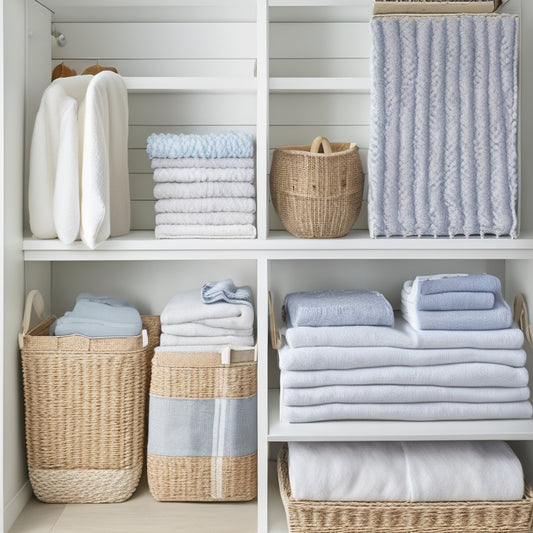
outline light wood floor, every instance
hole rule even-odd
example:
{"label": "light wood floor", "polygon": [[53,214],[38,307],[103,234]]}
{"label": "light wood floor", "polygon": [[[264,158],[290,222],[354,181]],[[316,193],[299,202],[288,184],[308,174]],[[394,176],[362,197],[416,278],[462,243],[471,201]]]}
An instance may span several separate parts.
{"label": "light wood floor", "polygon": [[239,503],[164,503],[155,501],[150,494],[144,477],[138,489],[129,501],[115,504],[43,504],[34,498],[30,501],[8,533],[252,533],[256,531],[256,501]]}

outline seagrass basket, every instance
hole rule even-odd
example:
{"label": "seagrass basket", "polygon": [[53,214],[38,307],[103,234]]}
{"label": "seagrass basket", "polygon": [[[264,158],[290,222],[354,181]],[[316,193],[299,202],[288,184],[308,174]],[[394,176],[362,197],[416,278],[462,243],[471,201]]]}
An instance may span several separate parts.
{"label": "seagrass basket", "polygon": [[[345,236],[350,230],[359,216],[363,195],[364,175],[357,145],[353,143],[331,143],[324,137],[317,137],[310,146],[288,146],[275,149],[270,172],[270,189],[273,205],[285,228],[296,237],[309,238],[336,238]],[[319,152],[321,145],[324,152]]]}
{"label": "seagrass basket", "polygon": [[529,533],[532,525],[533,517],[533,492],[530,486],[526,484],[525,494],[521,500],[513,501],[426,502],[363,501],[359,502],[295,500],[292,496],[288,471],[288,447],[284,444],[278,456],[278,478],[281,496],[285,510],[290,533],[465,533]]}
{"label": "seagrass basket", "polygon": [[422,13],[490,13],[496,10],[501,4],[501,0],[449,0],[445,1],[441,0],[375,0],[373,11],[375,15],[379,14]]}
{"label": "seagrass basket", "polygon": [[220,353],[169,353],[157,352],[153,358],[151,379],[147,468],[149,490],[157,501],[246,501],[255,498],[257,493],[256,388],[256,349],[230,353],[230,361],[245,359],[241,362],[223,362]]}
{"label": "seagrass basket", "polygon": [[[26,448],[30,483],[37,498],[46,503],[104,503],[124,501],[132,495],[138,484],[143,466],[145,426],[145,409],[147,401],[147,374],[157,336],[158,317],[143,317],[143,333],[135,337],[107,338],[90,338],[80,335],[56,337],[47,335],[55,317],[44,319],[28,332],[29,312],[25,313],[25,317],[19,338],[21,353],[24,391]],[[33,291],[28,295],[26,309],[31,309],[33,300],[37,309],[44,309],[41,296]]]}

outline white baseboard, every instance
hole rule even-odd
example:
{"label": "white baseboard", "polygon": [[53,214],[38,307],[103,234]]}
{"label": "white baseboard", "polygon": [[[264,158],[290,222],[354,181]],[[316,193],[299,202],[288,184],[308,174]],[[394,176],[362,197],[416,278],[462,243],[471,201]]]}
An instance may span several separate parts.
{"label": "white baseboard", "polygon": [[32,490],[29,481],[26,481],[16,494],[4,507],[4,527],[3,531],[7,533],[17,518],[32,496]]}

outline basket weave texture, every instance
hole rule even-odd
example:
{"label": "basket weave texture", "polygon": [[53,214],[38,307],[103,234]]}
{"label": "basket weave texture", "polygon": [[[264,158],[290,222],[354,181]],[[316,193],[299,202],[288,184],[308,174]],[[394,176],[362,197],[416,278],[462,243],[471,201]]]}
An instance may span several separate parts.
{"label": "basket weave texture", "polygon": [[[147,453],[148,486],[152,495],[157,501],[246,501],[254,499],[257,493],[257,452],[235,457],[210,456],[206,457],[192,456],[170,456]],[[161,397],[198,400],[215,399],[234,399],[249,398],[256,395],[257,387],[257,365],[256,361],[226,364],[205,363],[210,355],[219,359],[219,354],[198,353],[188,354],[180,354],[159,352],[153,357],[150,394]],[[206,435],[206,439],[212,438],[212,434]]]}
{"label": "basket weave texture", "polygon": [[501,0],[449,0],[445,1],[441,0],[375,0],[373,11],[374,15],[383,14],[422,13],[490,13],[496,10],[501,4]]}
{"label": "basket weave texture", "polygon": [[295,500],[292,496],[288,474],[288,450],[285,444],[278,455],[278,478],[281,496],[285,509],[290,533],[394,533],[529,533],[533,519],[533,491],[527,484],[523,499],[516,501],[427,502],[350,502]]}
{"label": "basket weave texture", "polygon": [[157,317],[143,317],[143,328],[148,330],[149,343],[143,348],[142,336],[117,338],[90,338],[79,335],[59,337],[48,336],[48,330],[55,318],[51,317],[43,321],[23,336],[21,351],[24,390],[26,446],[30,483],[37,498],[47,503],[103,503],[124,501],[132,495],[136,488],[142,471],[146,401],[147,397],[147,373],[157,336]]}
{"label": "basket weave texture", "polygon": [[[293,235],[304,238],[335,238],[345,236],[350,230],[359,216],[363,195],[364,175],[357,145],[348,143],[331,143],[326,139],[318,136],[310,146],[289,146],[276,148],[273,155],[270,176],[270,191],[273,204],[285,228]],[[318,153],[318,147],[321,143],[324,147],[324,153]]]}

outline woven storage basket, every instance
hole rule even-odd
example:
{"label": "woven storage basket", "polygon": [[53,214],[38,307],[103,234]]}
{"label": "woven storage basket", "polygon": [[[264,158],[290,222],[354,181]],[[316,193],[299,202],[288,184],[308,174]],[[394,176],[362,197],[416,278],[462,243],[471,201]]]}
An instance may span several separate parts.
{"label": "woven storage basket", "polygon": [[424,502],[351,502],[295,500],[292,496],[288,473],[288,450],[285,444],[278,455],[278,478],[281,496],[285,508],[290,533],[417,533],[530,533],[533,515],[533,491],[527,484],[524,497],[517,501]]}
{"label": "woven storage basket", "polygon": [[[310,146],[289,146],[277,148],[274,152],[270,175],[270,191],[273,204],[285,228],[294,236],[306,238],[335,238],[344,236],[349,232],[360,213],[364,182],[364,175],[357,145],[353,143],[330,143],[326,138],[317,137]],[[322,144],[324,153],[318,153]]]}
{"label": "woven storage basket", "polygon": [[501,4],[501,0],[450,0],[446,1],[440,0],[375,0],[373,14],[416,13],[490,13],[496,10]]}
{"label": "woven storage basket", "polygon": [[[257,364],[255,360],[239,363],[221,364],[221,355],[216,353],[195,353],[191,354],[158,352],[154,355],[150,391],[150,411],[147,465],[149,490],[157,501],[246,501],[255,498],[257,490],[256,395],[256,376]],[[245,440],[243,433],[247,433],[251,448],[244,454],[227,454],[228,442]],[[237,407],[239,414],[237,419],[231,417],[231,402],[235,406],[240,401],[248,402],[248,410]],[[212,410],[212,418],[205,418],[203,425],[197,417],[198,413]],[[180,442],[176,445],[174,440],[176,433]],[[255,349],[251,355],[255,359]]]}
{"label": "woven storage basket", "polygon": [[158,317],[143,317],[143,327],[148,332],[148,345],[143,347],[143,336],[115,338],[90,338],[79,335],[56,337],[47,335],[55,317],[46,318],[28,332],[27,327],[33,299],[39,312],[45,309],[40,294],[33,290],[28,296],[24,321],[19,338],[21,352],[24,390],[26,447],[30,482],[37,499],[50,503],[103,503],[124,501],[132,495],[138,485],[143,465],[145,409],[147,397],[147,370],[157,335]]}

